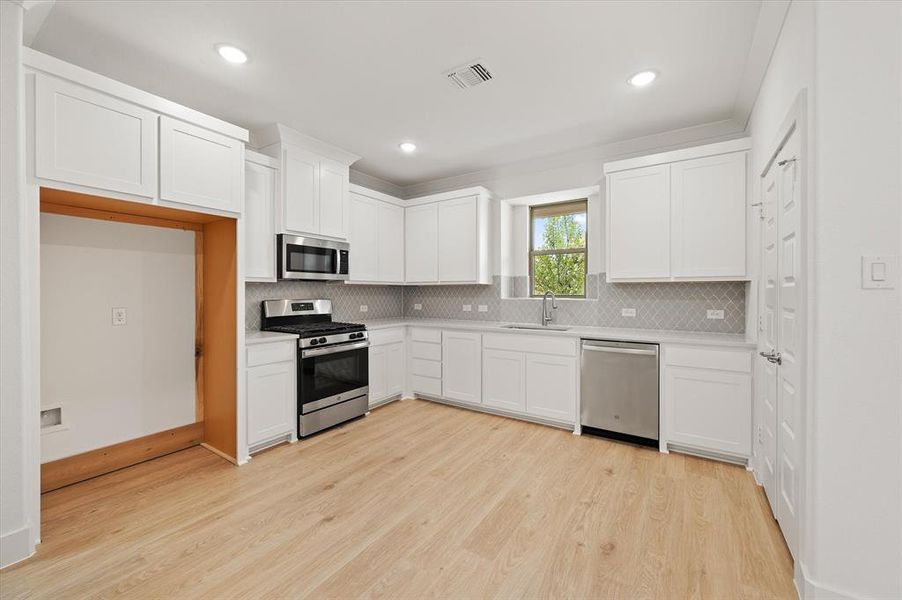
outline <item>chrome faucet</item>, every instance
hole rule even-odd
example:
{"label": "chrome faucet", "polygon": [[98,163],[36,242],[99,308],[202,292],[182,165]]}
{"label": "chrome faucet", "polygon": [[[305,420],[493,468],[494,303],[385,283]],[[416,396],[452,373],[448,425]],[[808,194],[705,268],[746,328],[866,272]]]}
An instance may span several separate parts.
{"label": "chrome faucet", "polygon": [[553,320],[553,316],[547,307],[547,301],[550,294],[551,297],[551,309],[557,309],[556,300],[555,294],[550,291],[546,291],[543,296],[542,305],[542,325],[547,326]]}

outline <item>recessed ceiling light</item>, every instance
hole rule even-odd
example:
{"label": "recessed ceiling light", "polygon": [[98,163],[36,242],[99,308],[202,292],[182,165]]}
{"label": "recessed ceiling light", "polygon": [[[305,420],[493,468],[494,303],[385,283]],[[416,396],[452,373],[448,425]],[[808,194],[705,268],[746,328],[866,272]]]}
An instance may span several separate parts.
{"label": "recessed ceiling light", "polygon": [[215,48],[218,54],[226,61],[233,64],[243,64],[247,62],[248,58],[247,54],[242,50],[234,46],[226,44],[219,44],[215,46]]}
{"label": "recessed ceiling light", "polygon": [[635,87],[644,87],[652,83],[657,77],[657,73],[654,71],[648,70],[650,71],[642,71],[629,78],[628,83]]}
{"label": "recessed ceiling light", "polygon": [[417,148],[416,144],[410,141],[399,144],[399,148],[405,153],[410,153],[414,152]]}

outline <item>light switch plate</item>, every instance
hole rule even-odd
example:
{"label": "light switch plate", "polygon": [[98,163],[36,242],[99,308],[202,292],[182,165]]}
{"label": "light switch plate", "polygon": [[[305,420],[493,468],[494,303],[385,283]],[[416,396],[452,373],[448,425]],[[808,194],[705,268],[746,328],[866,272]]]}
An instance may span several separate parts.
{"label": "light switch plate", "polygon": [[621,316],[624,317],[629,317],[631,318],[636,317],[637,312],[635,308],[622,308],[621,311]]}
{"label": "light switch plate", "polygon": [[422,310],[422,304],[420,303],[415,303],[413,307],[414,307],[414,310],[418,310],[416,311]]}
{"label": "light switch plate", "polygon": [[112,310],[112,317],[111,321],[113,326],[123,326],[127,324],[127,309],[124,307],[113,307]]}
{"label": "light switch plate", "polygon": [[488,312],[488,306],[486,305],[478,305],[478,312]]}
{"label": "light switch plate", "polygon": [[472,310],[472,305],[470,304],[463,304],[462,307],[463,312],[471,312]]}
{"label": "light switch plate", "polygon": [[724,320],[724,309],[708,309],[706,314],[707,319]]}
{"label": "light switch plate", "polygon": [[863,256],[861,270],[862,283],[861,284],[863,289],[894,289],[896,285],[898,274],[898,256]]}

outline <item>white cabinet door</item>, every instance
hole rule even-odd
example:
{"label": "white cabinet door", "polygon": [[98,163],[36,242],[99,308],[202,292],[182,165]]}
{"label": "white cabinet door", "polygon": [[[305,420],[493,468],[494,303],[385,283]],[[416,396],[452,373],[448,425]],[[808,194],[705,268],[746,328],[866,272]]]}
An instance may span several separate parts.
{"label": "white cabinet door", "polygon": [[481,334],[475,333],[451,331],[443,331],[442,336],[442,394],[444,398],[473,403],[481,403],[481,388],[482,384],[481,373]]}
{"label": "white cabinet door", "polygon": [[321,159],[319,165],[319,234],[342,239],[347,239],[348,227],[348,200],[349,168],[342,164],[326,159]]}
{"label": "white cabinet door", "polygon": [[488,406],[516,412],[525,412],[526,408],[526,357],[526,353],[491,349],[483,349],[483,403]]}
{"label": "white cabinet door", "polygon": [[35,174],[41,178],[136,195],[151,199],[157,195],[157,114],[147,110],[75,84],[38,74],[35,79]]}
{"label": "white cabinet door", "polygon": [[672,273],[673,277],[742,277],[746,275],[746,153],[742,152],[678,162],[671,165],[671,206],[672,212],[671,241]]}
{"label": "white cabinet door", "polygon": [[[378,280],[387,283],[404,283],[404,267],[405,261],[404,250],[405,246],[404,217],[404,208],[380,201],[378,217]],[[356,260],[359,255],[355,250],[354,255]]]}
{"label": "white cabinet door", "polygon": [[576,396],[576,359],[565,357],[529,354],[526,358],[526,412],[532,415],[569,423],[573,422],[575,418]]}
{"label": "white cabinet door", "polygon": [[462,198],[438,203],[438,225],[439,229],[438,260],[438,279],[443,282],[472,282],[478,280],[478,259],[479,247],[477,217],[477,197]]}
{"label": "white cabinet door", "polygon": [[700,449],[724,452],[748,458],[751,448],[751,378],[749,374],[683,367],[667,366],[665,370],[665,418],[667,422],[667,440]]}
{"label": "white cabinet door", "polygon": [[405,208],[405,281],[413,283],[428,283],[438,281],[438,205],[433,203]]}
{"label": "white cabinet door", "polygon": [[351,193],[350,198],[350,231],[349,240],[352,250],[350,265],[350,281],[379,281],[379,268],[380,232],[378,226],[380,210],[379,202],[361,195]]}
{"label": "white cabinet door", "polygon": [[283,148],[283,171],[282,202],[284,207],[283,220],[283,227],[286,233],[299,234],[319,234],[319,168],[317,155],[293,147]]}
{"label": "white cabinet door", "polygon": [[275,213],[278,170],[271,167],[250,161],[245,162],[245,208],[244,212],[245,228],[244,244],[245,260],[245,278],[254,281],[276,281],[275,262]]}
{"label": "white cabinet door", "polygon": [[388,377],[387,356],[387,346],[370,346],[368,355],[369,369],[369,399],[370,405],[383,399],[388,396],[387,375]]}
{"label": "white cabinet door", "polygon": [[165,116],[160,116],[160,200],[235,213],[241,213],[243,194],[243,163],[244,147],[241,141]]}
{"label": "white cabinet door", "polygon": [[670,186],[669,165],[661,165],[608,174],[607,222],[608,244],[608,279],[670,278]]}
{"label": "white cabinet door", "polygon": [[247,403],[248,445],[253,446],[293,431],[295,427],[295,377],[296,367],[294,362],[283,362],[248,368],[247,373]]}
{"label": "white cabinet door", "polygon": [[386,396],[392,396],[403,393],[405,385],[405,351],[404,342],[386,345]]}

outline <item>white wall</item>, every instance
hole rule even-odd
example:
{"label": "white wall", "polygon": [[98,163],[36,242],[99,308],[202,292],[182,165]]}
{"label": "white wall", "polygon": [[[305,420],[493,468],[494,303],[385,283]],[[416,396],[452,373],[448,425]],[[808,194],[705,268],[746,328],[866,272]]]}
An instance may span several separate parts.
{"label": "white wall", "polygon": [[894,290],[865,290],[861,288],[861,256],[875,254],[900,255],[900,226],[902,133],[902,2],[819,2],[815,16],[816,200],[814,215],[815,240],[813,389],[811,398],[814,419],[810,461],[812,530],[809,568],[813,578],[825,587],[861,597],[902,598],[902,337],[902,284],[898,280]]}
{"label": "white wall", "polygon": [[[65,429],[42,435],[42,463],[186,424],[195,422],[195,292],[195,232],[48,214],[41,215],[41,407],[61,405]],[[112,307],[127,308],[127,325],[117,327],[111,324]]]}
{"label": "white wall", "polygon": [[[809,263],[810,327],[808,411],[803,533],[797,573],[803,597],[902,598],[902,378],[902,299],[898,283],[895,290],[861,290],[860,260],[866,254],[899,254],[902,241],[902,216],[900,212],[902,157],[902,45],[902,4],[887,2],[797,2],[792,2],[748,127],[752,136],[753,198],[760,201],[759,177],[779,129],[800,91],[808,89],[808,182],[813,263]],[[753,323],[758,309],[751,303],[748,316]],[[752,239],[758,241],[756,220]],[[761,265],[752,263],[755,275]]]}
{"label": "white wall", "polygon": [[19,4],[4,0],[0,0],[0,333],[0,446],[0,567],[26,558],[33,552],[39,526],[30,507],[34,500],[36,482],[31,474],[30,451],[32,445],[27,426],[28,368],[27,333],[24,302],[23,251],[25,230],[22,226],[25,197],[23,75],[20,62],[23,19],[23,10]]}

